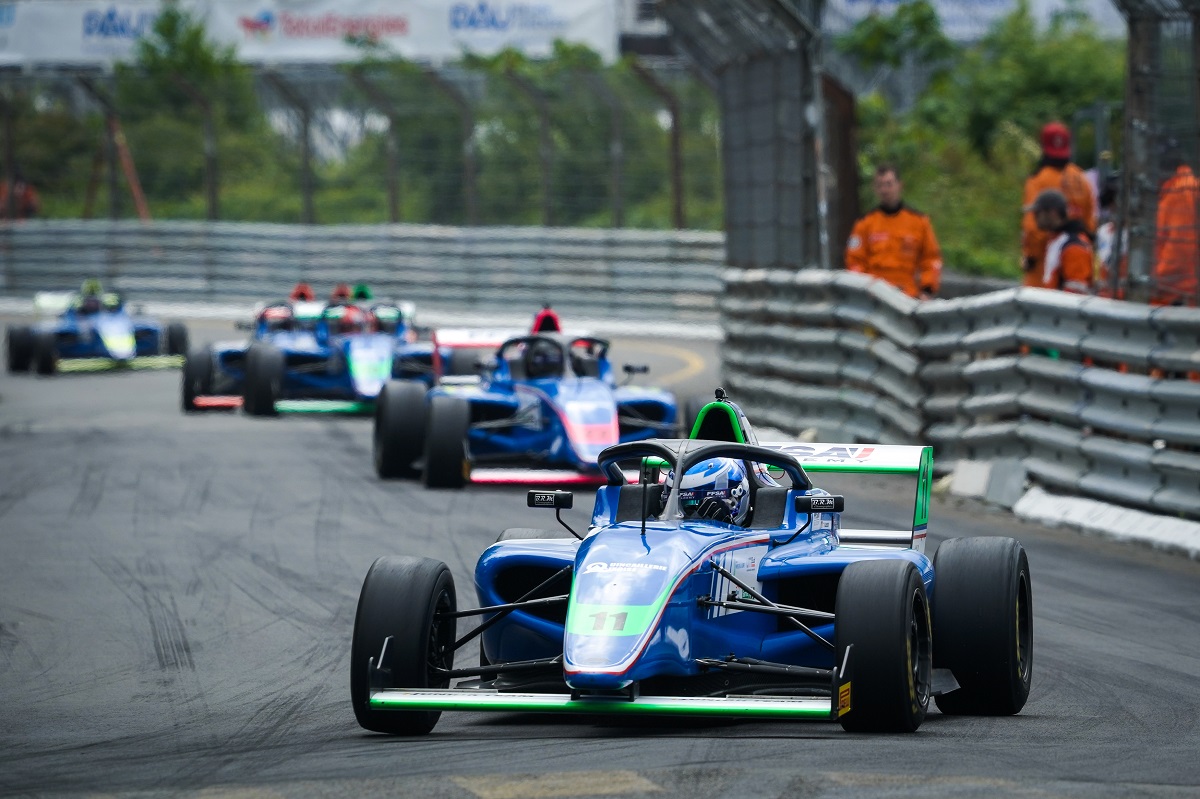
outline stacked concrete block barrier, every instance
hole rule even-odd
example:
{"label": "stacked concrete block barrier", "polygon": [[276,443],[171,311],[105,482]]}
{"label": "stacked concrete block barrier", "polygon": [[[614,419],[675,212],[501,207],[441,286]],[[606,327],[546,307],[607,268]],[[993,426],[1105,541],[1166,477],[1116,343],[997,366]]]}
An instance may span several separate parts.
{"label": "stacked concrete block barrier", "polygon": [[83,278],[98,276],[131,296],[192,301],[258,300],[274,296],[301,279],[324,292],[337,283],[368,282],[376,293],[435,309],[500,311],[551,303],[567,314],[714,324],[724,253],[724,236],[712,232],[504,227],[465,228],[411,225],[347,225],[315,226],[238,223],[36,220],[0,227],[0,294],[29,296],[36,291],[75,288]]}
{"label": "stacked concrete block barrier", "polygon": [[723,355],[723,379],[753,417],[764,415],[774,427],[793,433],[814,428],[823,439],[933,444],[943,468],[960,461],[1019,462],[1032,481],[1049,489],[1098,498],[1128,506],[1200,518],[1200,309],[1156,308],[1037,289],[1006,289],[976,296],[919,303],[880,281],[847,272],[728,271],[720,304],[727,343]]}

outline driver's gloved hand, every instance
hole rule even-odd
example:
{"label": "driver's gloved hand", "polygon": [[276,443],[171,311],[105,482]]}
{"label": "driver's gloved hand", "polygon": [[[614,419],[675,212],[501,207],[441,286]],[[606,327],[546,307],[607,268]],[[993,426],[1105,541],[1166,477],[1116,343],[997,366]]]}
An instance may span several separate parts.
{"label": "driver's gloved hand", "polygon": [[697,517],[727,523],[732,523],[733,516],[729,501],[719,497],[706,497],[701,503],[697,510]]}

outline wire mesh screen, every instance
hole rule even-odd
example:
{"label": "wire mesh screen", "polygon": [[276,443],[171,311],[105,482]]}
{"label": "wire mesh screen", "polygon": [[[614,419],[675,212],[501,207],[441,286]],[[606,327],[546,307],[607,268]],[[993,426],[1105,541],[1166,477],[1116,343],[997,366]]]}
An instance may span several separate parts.
{"label": "wire mesh screen", "polygon": [[822,172],[823,114],[817,71],[821,3],[786,0],[701,0],[697,2],[664,0],[659,5],[671,28],[672,40],[706,72],[717,87],[721,113],[725,175],[725,219],[728,263],[745,268],[808,268],[828,265],[828,240],[825,188]]}
{"label": "wire mesh screen", "polygon": [[[583,53],[553,59],[467,62],[438,69],[405,62],[365,61],[358,66],[238,66],[199,83],[130,67],[105,75],[66,70],[0,74],[5,126],[5,172],[19,172],[40,195],[39,216],[128,218],[145,213],[156,219],[218,219],[236,221],[346,223],[406,222],[452,224],[667,228],[719,228],[723,219],[718,115],[715,95],[679,58],[603,65]],[[678,157],[672,154],[672,131],[678,126]]]}
{"label": "wire mesh screen", "polygon": [[1197,305],[1200,293],[1200,185],[1195,178],[1200,159],[1200,3],[1186,0],[1119,0],[1129,24],[1129,80],[1126,103],[1124,172],[1122,178],[1122,222],[1127,244],[1112,251],[1109,274],[1119,293],[1127,283],[1127,297],[1160,305]]}

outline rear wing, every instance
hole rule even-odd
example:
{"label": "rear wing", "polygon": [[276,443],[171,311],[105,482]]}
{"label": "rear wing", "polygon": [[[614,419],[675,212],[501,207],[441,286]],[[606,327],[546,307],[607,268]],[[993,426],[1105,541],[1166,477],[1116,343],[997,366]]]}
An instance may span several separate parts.
{"label": "rear wing", "polygon": [[859,530],[842,528],[839,532],[840,542],[848,544],[899,546],[924,552],[933,475],[933,449],[928,446],[872,445],[825,443],[774,442],[759,444],[766,448],[781,451],[793,456],[808,473],[864,473],[888,475],[913,475],[916,480],[915,499],[911,530]]}
{"label": "rear wing", "polygon": [[34,293],[34,310],[36,316],[56,316],[64,312],[71,307],[73,301],[76,296],[74,292],[51,292],[44,291]]}

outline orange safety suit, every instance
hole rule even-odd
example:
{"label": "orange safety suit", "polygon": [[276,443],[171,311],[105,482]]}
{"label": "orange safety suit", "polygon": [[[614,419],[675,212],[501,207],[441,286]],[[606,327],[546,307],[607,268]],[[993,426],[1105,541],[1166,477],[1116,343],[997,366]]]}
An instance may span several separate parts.
{"label": "orange safety suit", "polygon": [[[1030,207],[1042,191],[1052,188],[1061,191],[1068,202],[1068,219],[1080,221],[1089,237],[1093,235],[1096,227],[1096,203],[1091,185],[1083,171],[1076,164],[1066,163],[1061,169],[1050,163],[1044,164],[1025,181],[1023,207]],[[1053,235],[1049,232],[1039,230],[1032,211],[1026,211],[1022,219],[1022,255],[1025,268],[1024,281],[1025,286],[1043,286],[1044,259],[1046,248]]]}
{"label": "orange safety suit", "polygon": [[1093,247],[1084,232],[1082,223],[1077,220],[1070,220],[1056,233],[1050,232],[1051,237],[1045,252],[1040,286],[1044,288],[1055,289],[1077,294],[1091,294],[1094,260]]}
{"label": "orange safety suit", "polygon": [[921,292],[936,294],[940,287],[942,264],[940,249],[929,218],[925,215],[902,204],[891,212],[879,207],[856,222],[847,244],[845,256],[846,270],[868,274],[887,281],[912,297],[918,297]]}
{"label": "orange safety suit", "polygon": [[1200,210],[1200,183],[1187,165],[1181,165],[1161,187],[1157,215],[1154,278],[1155,290],[1150,303],[1157,305],[1197,305],[1197,274],[1200,270],[1200,248],[1198,244],[1197,215]]}

